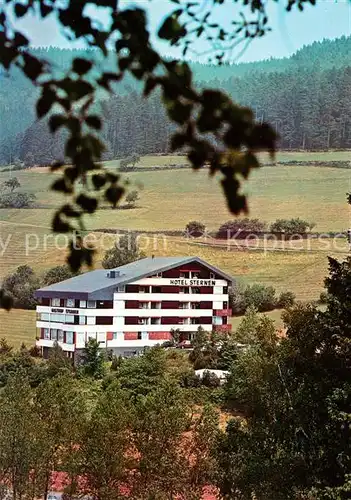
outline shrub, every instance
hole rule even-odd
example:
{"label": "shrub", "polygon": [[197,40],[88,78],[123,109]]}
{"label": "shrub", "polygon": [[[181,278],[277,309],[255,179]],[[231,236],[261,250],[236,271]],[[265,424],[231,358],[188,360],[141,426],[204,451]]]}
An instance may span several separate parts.
{"label": "shrub", "polygon": [[329,295],[326,291],[322,291],[320,294],[319,301],[320,304],[327,304],[328,302]]}
{"label": "shrub", "polygon": [[186,229],[186,234],[192,237],[199,237],[203,236],[206,230],[206,226],[202,223],[198,221],[190,221],[186,226],[185,231]]}
{"label": "shrub", "polygon": [[220,379],[213,373],[207,370],[205,370],[203,374],[202,381],[202,385],[212,388],[216,388],[220,386]]}
{"label": "shrub", "polygon": [[132,190],[134,191],[129,192],[126,197],[126,202],[129,208],[134,207],[135,203],[139,200],[139,195],[137,190]]}
{"label": "shrub", "polygon": [[4,290],[13,297],[15,303],[15,307],[26,309],[35,309],[37,302],[34,296],[34,291],[40,287],[40,283],[32,268],[27,265],[23,265],[18,267],[16,271],[5,278],[2,285]]}
{"label": "shrub", "polygon": [[285,309],[294,305],[296,297],[294,293],[290,291],[285,291],[280,294],[277,305],[279,308],[283,308]]}
{"label": "shrub", "polygon": [[122,235],[116,245],[110,249],[106,251],[102,262],[102,266],[106,269],[112,269],[129,263],[146,257],[145,253],[140,250],[138,242],[138,238],[137,234],[131,233]]}
{"label": "shrub", "polygon": [[272,310],[277,306],[277,301],[275,293],[275,289],[271,286],[266,286],[258,284],[254,284],[247,287],[244,292],[244,296],[245,310],[249,307],[255,307],[259,312],[263,312]]}
{"label": "shrub", "polygon": [[281,233],[281,232],[289,234],[304,234],[308,231],[310,231],[315,227],[315,223],[305,221],[299,218],[293,218],[291,219],[278,219],[273,223],[272,223],[270,227],[270,231],[274,233]]}
{"label": "shrub", "polygon": [[27,208],[32,207],[37,197],[32,193],[25,193],[11,192],[9,193],[4,193],[0,195],[0,208]]}
{"label": "shrub", "polygon": [[264,232],[266,229],[266,223],[258,219],[254,219],[244,218],[245,219],[240,219],[228,221],[220,226],[217,233],[216,238],[231,238],[237,235],[241,232],[248,232],[254,234]]}
{"label": "shrub", "polygon": [[246,309],[246,305],[244,297],[244,293],[246,288],[246,286],[241,282],[236,281],[232,288],[230,289],[229,294],[229,305],[233,312],[233,314],[238,314],[236,315],[244,314]]}

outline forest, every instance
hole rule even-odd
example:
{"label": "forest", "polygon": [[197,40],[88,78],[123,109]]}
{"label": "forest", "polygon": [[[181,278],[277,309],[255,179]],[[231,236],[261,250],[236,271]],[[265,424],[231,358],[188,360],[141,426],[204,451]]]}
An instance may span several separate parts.
{"label": "forest", "polygon": [[[334,41],[326,40],[304,47],[289,58],[219,66],[220,67],[190,62],[198,86],[206,85],[221,88],[242,105],[252,107],[259,122],[269,122],[280,135],[279,147],[283,149],[324,150],[331,148],[351,148],[350,98],[351,70],[348,59],[351,48],[351,37],[343,37]],[[101,93],[101,106],[105,119],[102,134],[107,146],[105,159],[124,157],[134,152],[142,155],[150,153],[167,153],[172,126],[160,102],[160,96],[156,93],[146,100],[140,94],[138,83],[130,77],[125,79],[124,85],[116,84],[113,97]],[[45,121],[35,121],[34,104],[37,96],[35,88],[16,70],[11,70],[10,75],[1,74],[0,102],[1,124],[0,163],[7,164],[19,158],[28,166],[35,164],[46,164],[63,157],[64,138],[60,135],[52,136]],[[51,48],[37,50],[38,55],[46,57],[59,72],[67,68],[73,57],[88,55],[83,51]],[[113,53],[103,64],[108,68],[113,65]],[[88,57],[99,57],[94,53]]]}

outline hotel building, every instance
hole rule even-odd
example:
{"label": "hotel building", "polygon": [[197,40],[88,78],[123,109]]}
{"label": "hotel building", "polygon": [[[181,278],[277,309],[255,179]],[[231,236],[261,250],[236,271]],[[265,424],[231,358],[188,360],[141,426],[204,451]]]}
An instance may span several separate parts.
{"label": "hotel building", "polygon": [[133,356],[141,353],[147,348],[171,339],[171,330],[180,330],[182,340],[190,340],[200,325],[207,331],[230,332],[229,318],[231,314],[229,307],[228,289],[233,279],[228,275],[197,257],[156,257],[142,259],[111,270],[101,269],[85,273],[64,281],[37,290],[36,296],[39,301],[37,308],[37,346],[41,348],[43,356],[47,357],[56,340],[69,357],[77,356],[90,338],[97,339],[101,347],[113,351],[116,355]]}

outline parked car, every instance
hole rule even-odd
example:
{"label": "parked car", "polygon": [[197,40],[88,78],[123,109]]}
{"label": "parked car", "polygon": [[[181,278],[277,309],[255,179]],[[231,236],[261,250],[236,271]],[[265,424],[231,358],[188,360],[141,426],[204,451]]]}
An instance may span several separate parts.
{"label": "parked car", "polygon": [[190,340],[184,340],[179,343],[178,343],[177,347],[181,349],[192,349],[192,344]]}

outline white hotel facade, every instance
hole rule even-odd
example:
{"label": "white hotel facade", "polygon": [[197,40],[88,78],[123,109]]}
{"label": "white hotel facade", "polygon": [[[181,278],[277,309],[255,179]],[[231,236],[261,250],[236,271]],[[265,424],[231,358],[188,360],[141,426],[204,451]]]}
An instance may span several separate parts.
{"label": "white hotel facade", "polygon": [[102,269],[89,272],[53,285],[37,290],[36,295],[39,301],[37,308],[37,346],[41,348],[43,356],[47,357],[50,349],[57,341],[70,358],[78,355],[90,338],[97,339],[101,347],[123,356],[132,356],[142,353],[145,348],[160,344],[170,339],[172,330],[181,330],[181,340],[188,340],[201,325],[206,331],[230,332],[229,316],[230,317],[228,289],[232,281],[231,277],[197,257],[156,257],[143,259],[111,270]]}

